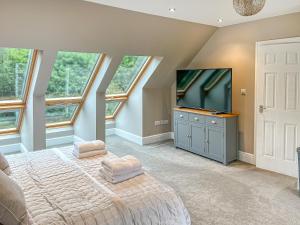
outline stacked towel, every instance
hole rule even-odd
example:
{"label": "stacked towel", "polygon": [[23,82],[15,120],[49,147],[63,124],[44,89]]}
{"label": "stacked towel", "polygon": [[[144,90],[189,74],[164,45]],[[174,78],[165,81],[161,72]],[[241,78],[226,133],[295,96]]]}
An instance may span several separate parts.
{"label": "stacked towel", "polygon": [[113,183],[117,183],[130,179],[139,175],[143,174],[142,166],[139,160],[133,156],[128,155],[121,158],[113,159],[106,159],[102,161],[102,167],[103,167],[100,171],[105,179],[110,182]]}
{"label": "stacked towel", "polygon": [[107,153],[106,149],[105,148],[105,144],[104,142],[100,140],[95,140],[97,141],[85,142],[79,142],[74,144],[73,154],[78,158],[81,159],[81,158],[92,157],[98,155],[103,155]]}

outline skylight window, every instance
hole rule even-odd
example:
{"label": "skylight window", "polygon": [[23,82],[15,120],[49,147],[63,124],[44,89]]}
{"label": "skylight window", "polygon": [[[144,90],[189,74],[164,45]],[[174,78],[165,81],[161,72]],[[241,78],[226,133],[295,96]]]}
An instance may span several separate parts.
{"label": "skylight window", "polygon": [[0,133],[4,131],[16,131],[18,126],[20,110],[18,109],[13,109],[11,110],[4,110],[0,111]]}
{"label": "skylight window", "polygon": [[151,61],[151,57],[147,56],[124,56],[121,63],[118,68],[113,78],[106,91],[106,118],[111,119],[115,117],[125,101],[127,100],[131,92],[145,71]]}
{"label": "skylight window", "polygon": [[55,127],[68,125],[72,125],[76,119],[76,118],[88,92],[92,84],[103,59],[104,55],[94,53],[66,52],[60,51],[57,55],[51,75],[46,94],[46,102],[47,106],[46,111],[46,117],[47,127]]}
{"label": "skylight window", "polygon": [[1,79],[0,86],[0,101],[23,100],[25,91],[26,83],[28,79],[28,73],[33,52],[33,50],[27,49],[5,48],[0,48],[0,81]]}
{"label": "skylight window", "polygon": [[109,95],[126,94],[141,70],[147,61],[149,57],[147,56],[124,56],[121,63],[118,68],[106,92],[107,95]]}
{"label": "skylight window", "polygon": [[27,100],[32,77],[32,73],[34,68],[37,55],[37,50],[16,48],[0,48],[0,116],[0,134],[14,133],[18,132],[21,126],[22,117],[23,115]]}
{"label": "skylight window", "polygon": [[96,64],[99,58],[99,54],[93,53],[64,52],[58,52],[57,56],[52,72],[47,91],[46,96],[48,98],[74,97],[82,96],[84,91],[93,71]]}
{"label": "skylight window", "polygon": [[122,103],[117,101],[108,101],[106,104],[106,117],[113,118],[115,114],[115,113]]}
{"label": "skylight window", "polygon": [[76,104],[70,104],[68,105],[63,105],[47,106],[46,111],[46,122],[49,124],[53,123],[70,122],[73,116],[75,111],[78,107],[80,105]]}

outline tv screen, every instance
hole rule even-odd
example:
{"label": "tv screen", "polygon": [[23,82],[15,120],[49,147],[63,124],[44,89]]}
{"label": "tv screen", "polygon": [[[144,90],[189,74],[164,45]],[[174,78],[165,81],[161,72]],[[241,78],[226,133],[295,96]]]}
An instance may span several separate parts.
{"label": "tv screen", "polygon": [[232,112],[232,69],[199,69],[195,70],[178,70],[177,73],[177,106],[182,107],[201,109],[212,111],[228,113]]}

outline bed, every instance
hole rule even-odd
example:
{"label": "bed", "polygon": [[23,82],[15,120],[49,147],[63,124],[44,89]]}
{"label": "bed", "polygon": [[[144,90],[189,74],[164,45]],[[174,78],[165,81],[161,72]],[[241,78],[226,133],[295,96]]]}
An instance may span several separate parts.
{"label": "bed", "polygon": [[101,165],[101,161],[106,158],[115,158],[116,156],[110,152],[104,156],[98,156],[85,159],[78,159],[73,156],[71,147],[39,151],[8,156],[7,158],[11,167],[12,173],[11,177],[20,185],[24,192],[26,202],[31,224],[40,225],[72,225],[164,225],[190,225],[191,223],[189,215],[183,203],[173,189],[168,186],[161,183],[147,173],[124,182],[117,184],[112,184],[105,181],[99,172]]}

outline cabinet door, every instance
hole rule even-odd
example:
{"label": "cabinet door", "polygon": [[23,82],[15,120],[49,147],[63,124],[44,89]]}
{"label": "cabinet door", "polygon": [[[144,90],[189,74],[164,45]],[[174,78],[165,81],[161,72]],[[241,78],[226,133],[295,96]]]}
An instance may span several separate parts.
{"label": "cabinet door", "polygon": [[207,153],[209,157],[215,160],[223,162],[224,156],[224,130],[221,128],[212,127],[208,127],[207,130],[207,136],[206,134],[207,142]]}
{"label": "cabinet door", "polygon": [[192,124],[191,127],[191,151],[197,154],[204,155],[205,155],[205,134],[206,129],[204,125],[202,125]]}
{"label": "cabinet door", "polygon": [[176,131],[175,129],[176,137],[176,146],[180,148],[182,148],[188,150],[190,149],[190,141],[189,137],[190,133],[190,127],[188,123],[186,122],[180,121],[176,121]]}

